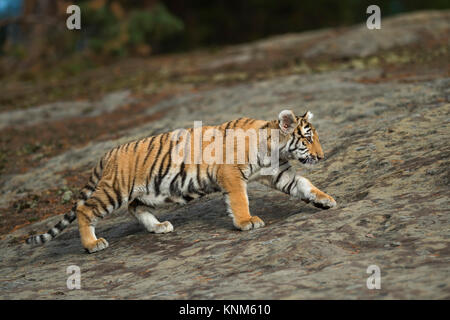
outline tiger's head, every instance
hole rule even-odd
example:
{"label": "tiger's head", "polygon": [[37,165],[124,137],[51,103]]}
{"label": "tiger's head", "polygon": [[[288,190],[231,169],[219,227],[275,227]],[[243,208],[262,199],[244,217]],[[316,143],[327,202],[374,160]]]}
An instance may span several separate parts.
{"label": "tiger's head", "polygon": [[286,160],[295,159],[304,164],[314,164],[325,157],[316,131],[311,122],[313,115],[309,110],[302,116],[297,116],[290,110],[283,110],[279,115],[279,126],[281,133],[281,140],[287,141],[285,145],[280,150],[280,156]]}

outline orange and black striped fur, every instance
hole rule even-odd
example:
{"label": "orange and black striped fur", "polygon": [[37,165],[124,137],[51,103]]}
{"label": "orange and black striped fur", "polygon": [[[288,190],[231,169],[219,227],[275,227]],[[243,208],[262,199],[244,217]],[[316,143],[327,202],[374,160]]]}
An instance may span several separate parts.
{"label": "orange and black striped fur", "polygon": [[[267,121],[244,118],[231,121],[215,127],[201,127],[202,135],[208,130],[214,129],[225,137],[232,130],[241,129],[268,130],[269,134],[265,137],[257,135],[258,143],[263,139],[267,139],[268,151],[278,150],[278,165],[271,175],[260,175],[261,169],[272,165],[258,155],[256,161],[250,162],[249,142],[245,144],[244,161],[233,161],[225,163],[212,162],[205,159],[195,162],[195,136],[194,129],[185,130],[190,134],[176,140],[172,131],[121,145],[111,150],[102,157],[94,169],[87,185],[81,190],[79,199],[70,212],[66,213],[61,221],[46,233],[28,238],[27,244],[40,244],[51,240],[77,218],[82,245],[90,253],[107,248],[109,243],[103,238],[96,238],[95,227],[98,219],[123,206],[128,206],[128,210],[149,232],[162,233],[170,232],[174,229],[170,221],[160,222],[151,214],[153,208],[166,202],[186,203],[194,199],[213,192],[223,192],[235,228],[243,230],[263,227],[264,223],[259,217],[250,215],[247,194],[247,183],[251,180],[255,180],[322,208],[334,207],[336,203],[334,199],[312,185],[306,178],[299,176],[289,163],[290,159],[311,165],[324,157],[317,133],[311,122],[312,115],[309,111],[302,116],[296,116],[292,111],[283,110],[277,120]],[[185,151],[188,156],[181,161],[175,161],[173,149],[181,143],[187,147]],[[200,141],[200,150],[204,150],[218,139],[214,136]],[[210,148],[212,157],[222,152],[225,156],[225,141],[215,149]],[[272,142],[269,129],[278,131],[278,141]],[[232,149],[237,149],[233,143]]]}

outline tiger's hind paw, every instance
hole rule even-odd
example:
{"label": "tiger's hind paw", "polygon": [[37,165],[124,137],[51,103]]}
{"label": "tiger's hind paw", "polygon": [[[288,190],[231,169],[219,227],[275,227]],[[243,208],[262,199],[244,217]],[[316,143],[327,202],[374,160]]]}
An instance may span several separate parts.
{"label": "tiger's hind paw", "polygon": [[93,245],[88,245],[85,249],[90,253],[92,253],[100,251],[106,249],[109,245],[107,241],[104,238],[100,238],[91,244]]}

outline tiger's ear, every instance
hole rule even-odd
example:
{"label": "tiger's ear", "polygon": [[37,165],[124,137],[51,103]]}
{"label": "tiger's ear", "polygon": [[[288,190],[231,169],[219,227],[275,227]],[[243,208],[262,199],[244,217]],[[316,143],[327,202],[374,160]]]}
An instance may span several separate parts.
{"label": "tiger's ear", "polygon": [[310,121],[312,120],[314,115],[309,111],[308,111],[303,115],[303,119],[304,117],[308,122],[312,122]]}
{"label": "tiger's ear", "polygon": [[279,117],[279,127],[283,134],[291,134],[294,130],[297,124],[297,120],[295,114],[290,110],[284,110],[280,112]]}

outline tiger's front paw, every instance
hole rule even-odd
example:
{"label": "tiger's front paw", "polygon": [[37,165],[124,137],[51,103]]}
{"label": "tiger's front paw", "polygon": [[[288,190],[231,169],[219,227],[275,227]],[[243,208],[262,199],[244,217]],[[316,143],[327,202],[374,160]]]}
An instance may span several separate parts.
{"label": "tiger's front paw", "polygon": [[331,208],[336,207],[337,204],[333,197],[330,196],[326,194],[323,194],[323,196],[317,198],[313,201],[313,205],[316,207],[323,209],[327,209]]}
{"label": "tiger's front paw", "polygon": [[156,233],[166,233],[171,232],[174,230],[173,225],[168,221],[166,221],[155,225],[153,229],[153,232]]}
{"label": "tiger's front paw", "polygon": [[265,223],[260,218],[256,216],[253,216],[248,220],[238,222],[234,221],[234,226],[243,231],[260,228],[265,226]]}

